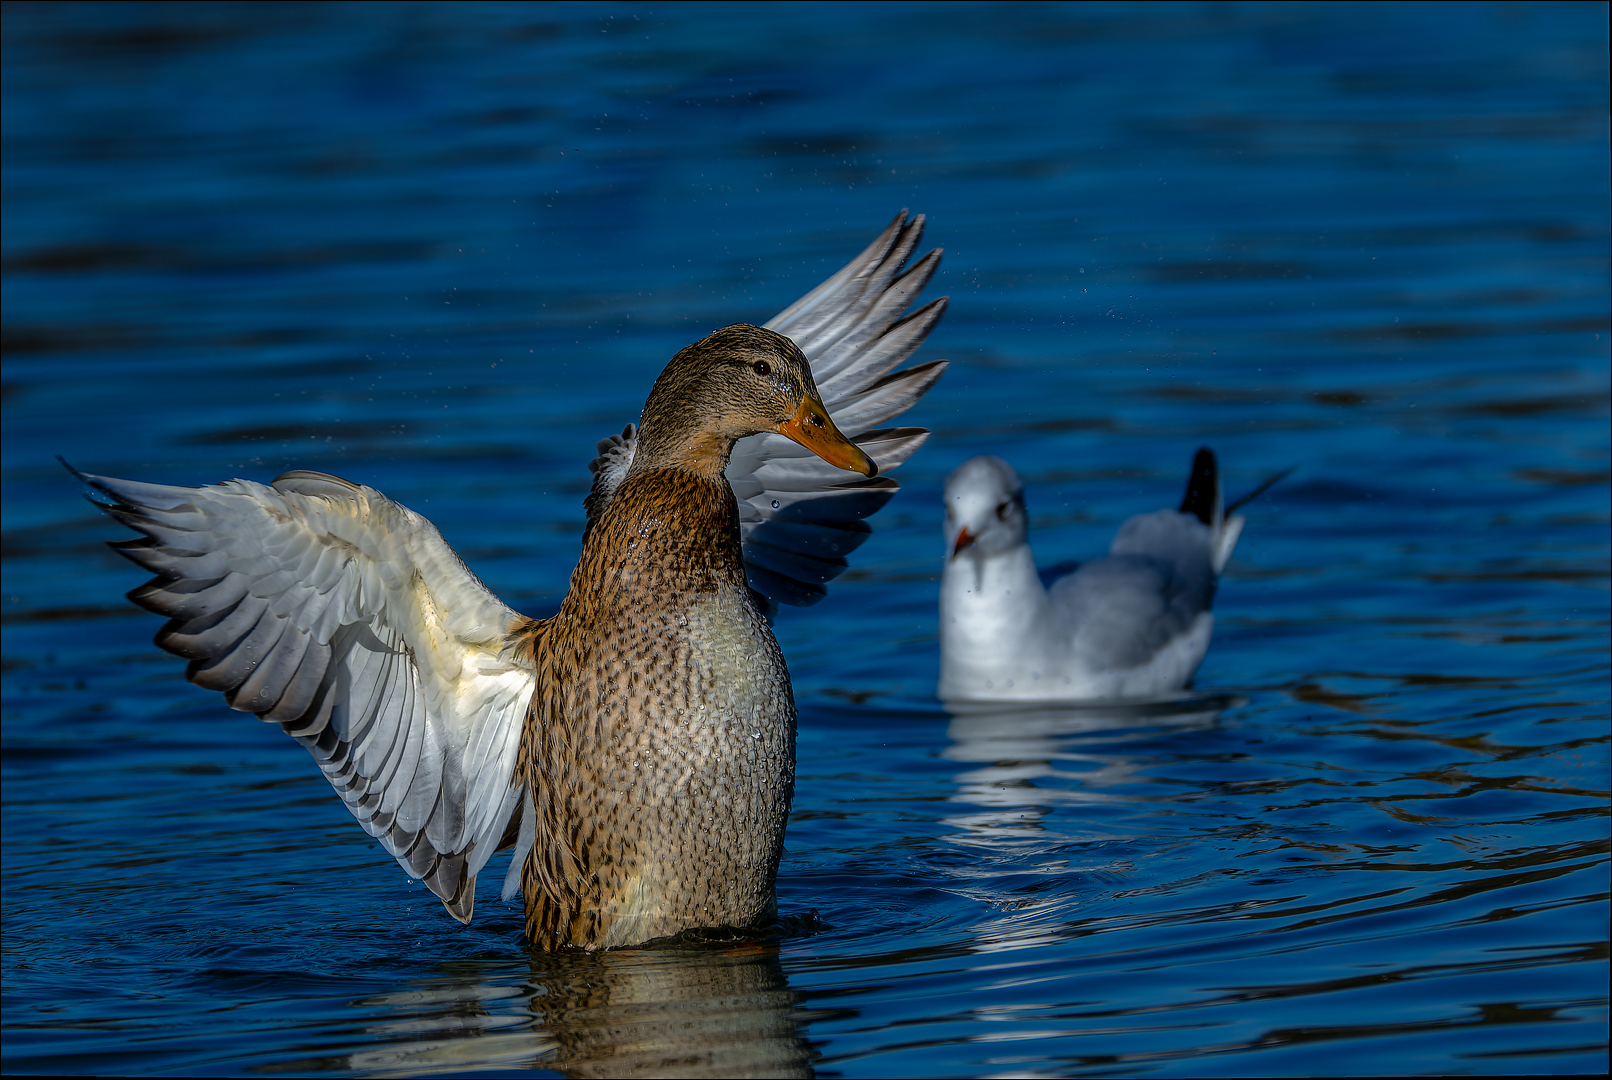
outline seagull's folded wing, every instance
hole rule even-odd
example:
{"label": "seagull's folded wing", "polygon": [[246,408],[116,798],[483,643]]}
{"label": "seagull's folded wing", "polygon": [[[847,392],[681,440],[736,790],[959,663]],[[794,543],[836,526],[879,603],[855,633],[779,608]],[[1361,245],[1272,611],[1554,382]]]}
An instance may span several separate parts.
{"label": "seagull's folded wing", "polygon": [[160,647],[191,660],[186,676],[202,687],[223,691],[230,706],[276,723],[308,749],[358,822],[463,922],[473,914],[475,876],[500,843],[522,791],[513,774],[517,750],[536,675],[506,648],[508,633],[523,618],[500,602],[465,566],[429,521],[374,490],[323,474],[302,471],[285,474],[268,486],[240,479],[202,488],[163,486],[84,476],[106,511],[145,536],[113,546],[157,577],[128,594],[135,603],[170,618],[155,640]]}
{"label": "seagull's folded wing", "polygon": [[[912,455],[926,441],[928,430],[911,427],[879,428],[911,407],[938,379],[948,365],[942,360],[894,370],[917,349],[945,312],[947,298],[939,298],[908,315],[908,309],[939,267],[942,251],[935,249],[907,268],[907,261],[921,240],[925,218],[902,211],[861,255],[764,325],[793,339],[811,363],[814,380],[837,427],[879,464],[878,478],[846,480],[847,474],[781,434],[758,434],[738,441],[725,473],[738,498],[746,569],[751,586],[770,602],[807,607],[826,596],[826,583],[847,569],[846,556],[872,533],[865,519],[886,504],[900,486],[885,474]],[[590,466],[596,478],[586,505],[590,522],[602,512],[631,463],[636,441],[632,427],[599,443],[599,456]]]}

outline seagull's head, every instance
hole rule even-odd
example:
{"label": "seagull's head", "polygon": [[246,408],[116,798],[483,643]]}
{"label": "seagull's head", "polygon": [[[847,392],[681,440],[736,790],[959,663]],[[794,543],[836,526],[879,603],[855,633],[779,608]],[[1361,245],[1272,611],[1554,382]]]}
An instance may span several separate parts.
{"label": "seagull's head", "polygon": [[1016,472],[1006,461],[994,456],[977,456],[965,462],[948,477],[945,490],[945,532],[949,562],[967,553],[983,559],[1006,553],[1026,542],[1028,523],[1021,482]]}

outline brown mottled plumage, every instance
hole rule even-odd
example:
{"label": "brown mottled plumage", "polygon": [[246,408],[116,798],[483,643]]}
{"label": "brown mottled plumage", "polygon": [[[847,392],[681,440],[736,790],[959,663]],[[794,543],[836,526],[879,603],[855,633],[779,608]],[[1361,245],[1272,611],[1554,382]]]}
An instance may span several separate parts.
{"label": "brown mottled plumage", "polygon": [[[637,453],[627,477],[587,538],[560,613],[513,634],[532,659],[538,678],[516,768],[536,797],[536,841],[521,872],[528,936],[541,947],[628,945],[698,927],[757,925],[775,915],[774,885],[793,788],[796,711],[784,658],[746,583],[736,499],[722,473],[735,440],[758,431],[784,429],[819,398],[806,360],[787,338],[753,326],[723,328],[679,353],[658,380],[645,407]],[[849,448],[818,404],[820,419]]]}

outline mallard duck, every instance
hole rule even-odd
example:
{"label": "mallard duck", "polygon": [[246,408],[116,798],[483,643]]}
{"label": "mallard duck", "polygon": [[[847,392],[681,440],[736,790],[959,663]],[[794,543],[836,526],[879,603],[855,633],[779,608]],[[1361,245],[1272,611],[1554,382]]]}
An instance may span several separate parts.
{"label": "mallard duck", "polygon": [[678,352],[654,383],[638,423],[599,444],[582,553],[559,613],[530,620],[496,599],[424,518],[369,487],[311,470],[191,489],[83,475],[93,500],[144,537],[113,546],[158,577],[128,594],[136,604],[169,617],[156,644],[190,660],[187,678],[283,729],[308,749],[360,824],[463,923],[473,917],[476,877],[496,849],[515,845],[504,895],[523,894],[528,937],[541,948],[627,946],[703,927],[754,927],[775,917],[774,884],[794,785],[795,708],[786,664],[769,625],[777,604],[812,604],[870,530],[864,520],[897,489],[882,473],[906,459],[928,436],[922,428],[868,430],[910,407],[944,371],[939,361],[892,373],[942,316],[944,298],[902,317],[940,262],[937,249],[903,272],[924,225],[902,213],[861,256],[764,326],[728,325]]}
{"label": "mallard duck", "polygon": [[941,674],[937,693],[946,700],[1074,700],[1158,698],[1186,687],[1207,653],[1213,628],[1212,606],[1219,578],[1238,541],[1246,519],[1232,513],[1293,471],[1276,474],[1231,507],[1224,507],[1217,462],[1211,449],[1198,449],[1180,508],[1137,515],[1123,523],[1105,558],[1038,571],[1027,539],[1028,525],[1022,482],[1010,464],[995,456],[979,456],[966,461],[947,480],[944,497],[946,553],[940,597]]}

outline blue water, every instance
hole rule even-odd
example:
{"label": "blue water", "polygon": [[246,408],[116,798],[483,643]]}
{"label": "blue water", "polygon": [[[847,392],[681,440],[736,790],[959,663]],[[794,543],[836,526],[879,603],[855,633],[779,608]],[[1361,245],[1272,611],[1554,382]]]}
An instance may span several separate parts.
{"label": "blue water", "polygon": [[[9,1072],[936,1076],[1594,1072],[1606,1064],[1609,471],[1609,145],[1606,5],[186,6],[8,5],[3,39],[4,1067]],[[491,589],[532,615],[555,609],[578,551],[592,444],[633,418],[664,360],[713,326],[768,317],[848,259],[903,205],[928,214],[951,310],[917,358],[951,358],[951,371],[905,420],[935,432],[825,603],[778,618],[801,712],[799,783],[778,887],[785,925],[773,939],[584,956],[530,953],[488,869],[474,924],[461,928],[354,824],[298,746],[181,678],[183,663],[149,645],[159,622],[120,599],[144,576],[101,544],[128,535],[83,502],[54,455],[95,473],[190,485],[315,467],[371,484],[431,517]],[[934,698],[942,480],[968,455],[1000,453],[1026,476],[1036,550],[1045,563],[1100,553],[1123,518],[1175,502],[1198,444],[1218,450],[1232,497],[1289,464],[1299,470],[1257,503],[1219,594],[1216,638],[1190,700],[1168,708],[946,712]]]}

